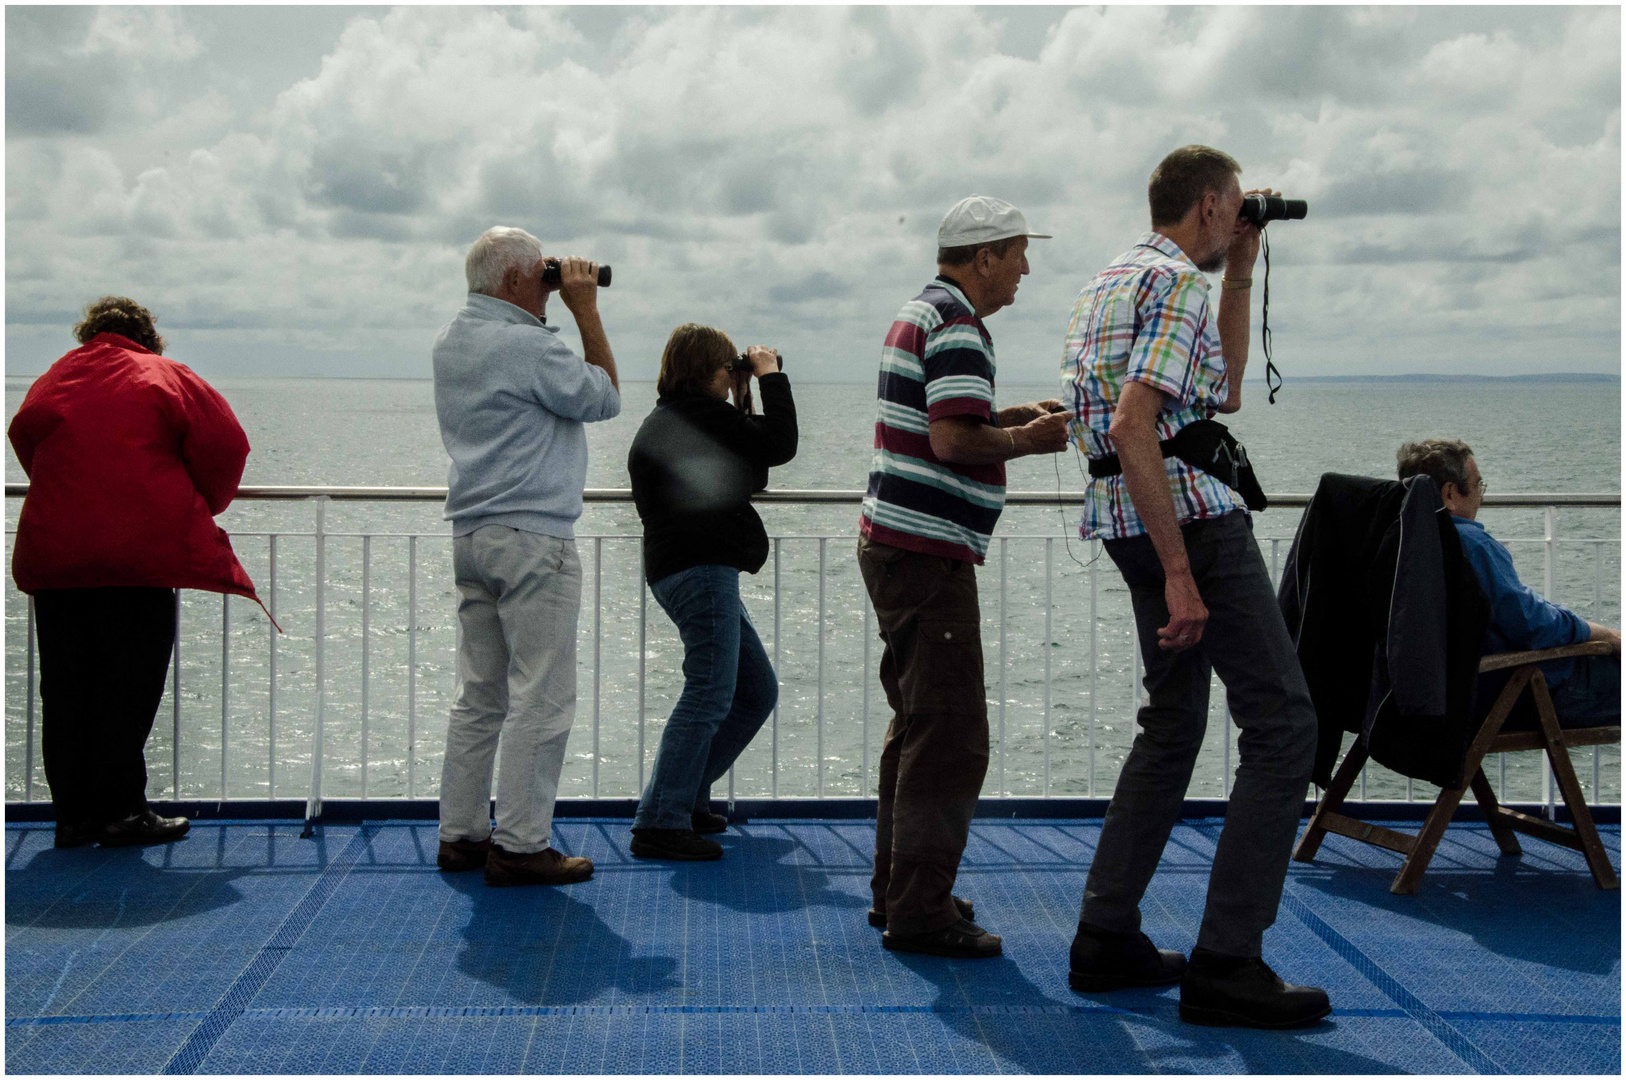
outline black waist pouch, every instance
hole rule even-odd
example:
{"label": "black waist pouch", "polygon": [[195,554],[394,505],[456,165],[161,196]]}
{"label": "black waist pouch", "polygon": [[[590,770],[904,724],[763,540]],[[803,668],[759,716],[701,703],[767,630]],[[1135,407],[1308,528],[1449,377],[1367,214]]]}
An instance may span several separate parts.
{"label": "black waist pouch", "polygon": [[[1164,457],[1176,457],[1193,467],[1209,474],[1239,493],[1250,510],[1257,512],[1268,508],[1268,501],[1260,486],[1245,449],[1221,422],[1210,420],[1199,420],[1186,425],[1171,438],[1160,441],[1159,446]],[[1121,460],[1116,454],[1089,460],[1088,470],[1091,477],[1108,477],[1122,474]]]}

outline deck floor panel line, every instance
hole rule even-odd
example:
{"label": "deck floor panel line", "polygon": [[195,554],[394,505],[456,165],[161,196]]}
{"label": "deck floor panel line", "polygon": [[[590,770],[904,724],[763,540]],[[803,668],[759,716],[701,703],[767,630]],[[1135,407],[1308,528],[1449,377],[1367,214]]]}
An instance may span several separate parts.
{"label": "deck floor panel line", "polygon": [[189,1075],[195,1072],[228,1028],[237,1020],[312,922],[349,870],[358,860],[380,827],[380,823],[363,823],[336,857],[332,859],[295,908],[280,925],[260,952],[162,1070],[162,1075]]}

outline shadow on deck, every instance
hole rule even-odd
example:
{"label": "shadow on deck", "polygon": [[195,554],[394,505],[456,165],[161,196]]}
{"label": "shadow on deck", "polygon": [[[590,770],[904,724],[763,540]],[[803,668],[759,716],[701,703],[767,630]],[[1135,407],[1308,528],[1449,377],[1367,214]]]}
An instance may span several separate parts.
{"label": "shadow on deck", "polygon": [[[1278,921],[1266,936],[1266,956],[1287,980],[1324,985],[1336,1010],[1322,1025],[1288,1034],[1200,1028],[1177,1021],[1178,989],[1083,996],[1067,988],[1067,952],[1099,821],[977,821],[957,891],[976,902],[979,922],[1004,936],[1005,956],[991,961],[951,961],[886,953],[865,918],[871,828],[857,821],[771,821],[729,830],[722,863],[677,865],[632,861],[624,821],[567,820],[556,823],[555,846],[596,860],[594,880],[565,888],[485,889],[479,874],[443,875],[434,870],[435,826],[416,822],[328,825],[301,841],[298,823],[205,823],[170,848],[53,850],[49,825],[6,828],[6,1069],[11,1072],[1157,1073],[1620,1072],[1620,893],[1596,890],[1578,854],[1532,841],[1521,859],[1500,859],[1484,826],[1454,825],[1415,897],[1387,893],[1399,857],[1332,836],[1315,865],[1293,864]],[[1178,827],[1144,905],[1145,929],[1162,946],[1190,950],[1198,927],[1218,821],[1192,821]],[[1603,838],[1619,866],[1619,826],[1607,826]]]}

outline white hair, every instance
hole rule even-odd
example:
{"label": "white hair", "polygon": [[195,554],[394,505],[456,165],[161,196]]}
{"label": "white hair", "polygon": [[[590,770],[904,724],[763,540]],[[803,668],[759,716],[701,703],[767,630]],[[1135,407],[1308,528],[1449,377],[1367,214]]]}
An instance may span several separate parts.
{"label": "white hair", "polygon": [[529,271],[543,254],[539,239],[526,231],[517,227],[497,226],[489,229],[476,240],[469,250],[465,266],[468,290],[473,293],[495,295],[501,287],[506,272],[511,268],[518,267]]}

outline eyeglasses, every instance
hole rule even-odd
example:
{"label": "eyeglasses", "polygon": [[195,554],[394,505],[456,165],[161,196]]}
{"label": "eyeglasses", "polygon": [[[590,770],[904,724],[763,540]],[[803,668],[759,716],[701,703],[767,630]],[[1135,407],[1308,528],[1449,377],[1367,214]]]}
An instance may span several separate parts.
{"label": "eyeglasses", "polygon": [[1486,494],[1488,490],[1488,482],[1482,477],[1471,485],[1476,494],[1482,496]]}

